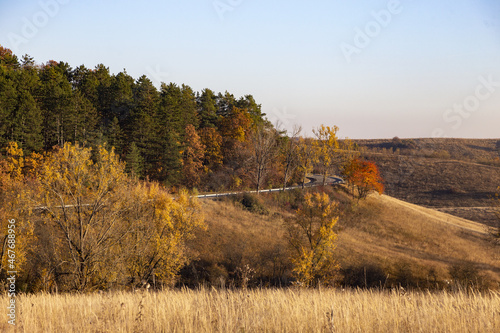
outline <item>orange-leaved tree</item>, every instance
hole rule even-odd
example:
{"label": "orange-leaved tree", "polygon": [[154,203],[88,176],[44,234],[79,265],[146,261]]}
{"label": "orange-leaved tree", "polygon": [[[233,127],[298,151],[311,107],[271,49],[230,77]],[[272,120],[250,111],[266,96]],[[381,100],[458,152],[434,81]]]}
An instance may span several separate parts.
{"label": "orange-leaved tree", "polygon": [[286,224],[289,234],[289,241],[293,249],[293,255],[291,259],[294,266],[293,271],[299,285],[306,286],[314,286],[320,283],[327,284],[331,283],[339,266],[334,257],[334,252],[336,245],[337,234],[335,230],[335,226],[338,220],[337,211],[337,204],[331,201],[329,197],[326,193],[307,193],[304,197],[303,205],[297,210],[294,218],[286,220]]}
{"label": "orange-leaved tree", "polygon": [[[383,181],[378,168],[372,161],[365,161],[355,157],[347,166],[344,170],[344,175],[345,179],[351,186],[353,195],[359,200],[365,198],[372,191],[382,194],[384,190]],[[354,191],[356,187],[357,191]]]}

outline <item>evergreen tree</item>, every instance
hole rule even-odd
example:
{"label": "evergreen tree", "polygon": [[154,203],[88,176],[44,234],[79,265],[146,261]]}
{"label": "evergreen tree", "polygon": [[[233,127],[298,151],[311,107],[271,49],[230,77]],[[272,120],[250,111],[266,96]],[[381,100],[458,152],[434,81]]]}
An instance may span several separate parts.
{"label": "evergreen tree", "polygon": [[96,74],[96,72],[88,69],[85,66],[81,65],[74,70],[72,74],[72,79],[73,88],[77,90],[89,101],[90,101],[96,110],[99,108],[99,95],[98,88],[100,83]]}
{"label": "evergreen tree", "polygon": [[12,140],[20,143],[21,146],[26,153],[28,153],[41,150],[43,146],[42,125],[43,120],[41,111],[33,97],[28,90],[20,89],[18,96],[18,101],[15,112],[13,116],[12,131]]}
{"label": "evergreen tree", "polygon": [[111,147],[115,147],[116,151],[121,152],[123,147],[123,140],[124,136],[117,117],[114,117],[113,119],[107,128],[106,135],[107,140],[107,144]]}
{"label": "evergreen tree", "polygon": [[17,92],[15,88],[15,85],[10,76],[12,72],[7,67],[0,63],[0,146],[5,147],[8,141],[12,141],[12,134],[10,130],[13,122],[13,116],[15,112],[17,101]]}
{"label": "evergreen tree", "polygon": [[[126,136],[128,142],[135,142],[137,148],[141,157],[141,170],[147,170],[153,168],[150,161],[157,159],[157,149],[160,145],[158,135],[158,127],[156,121],[156,116],[159,103],[159,96],[158,92],[151,82],[146,76],[142,76],[137,81],[134,87],[133,94],[133,98],[134,104],[131,111],[130,117],[128,117],[126,127]],[[149,166],[144,164],[150,164]]]}
{"label": "evergreen tree", "polygon": [[81,143],[85,146],[89,143],[94,142],[97,136],[99,121],[99,117],[95,108],[92,104],[79,90],[72,92],[71,101],[71,107],[73,111],[72,127],[74,131],[72,141]]}
{"label": "evergreen tree", "polygon": [[211,127],[215,127],[217,123],[218,118],[217,114],[216,95],[209,89],[204,89],[200,96],[198,93],[197,101],[198,109],[199,126],[200,128]]}
{"label": "evergreen tree", "polygon": [[233,109],[236,105],[236,100],[234,96],[226,91],[224,95],[223,96],[220,92],[217,96],[216,102],[217,108],[217,114],[218,116],[227,117],[231,115]]}
{"label": "evergreen tree", "polygon": [[72,128],[71,124],[73,116],[71,105],[71,99],[72,89],[70,84],[62,72],[54,62],[50,62],[43,67],[40,73],[41,85],[40,91],[42,103],[41,106],[43,113],[44,120],[43,125],[43,133],[45,149],[49,149],[55,145],[63,146],[67,139],[71,140],[71,136]]}
{"label": "evergreen tree", "polygon": [[259,125],[260,125],[264,124],[265,120],[264,119],[265,114],[261,112],[261,105],[256,103],[256,102],[252,95],[245,95],[245,97],[242,97],[237,101],[236,106],[242,109],[246,109],[250,116],[254,124]]}
{"label": "evergreen tree", "polygon": [[128,154],[127,152],[126,159],[126,171],[131,174],[141,177],[142,175],[143,160],[142,159],[139,148],[136,146],[135,142],[132,142],[129,147]]}

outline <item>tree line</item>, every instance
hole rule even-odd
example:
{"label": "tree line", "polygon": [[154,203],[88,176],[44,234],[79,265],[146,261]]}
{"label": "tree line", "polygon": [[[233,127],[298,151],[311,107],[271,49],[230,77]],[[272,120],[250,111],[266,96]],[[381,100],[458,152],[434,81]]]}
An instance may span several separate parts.
{"label": "tree line", "polygon": [[[216,94],[208,88],[196,93],[188,86],[162,83],[159,91],[145,75],[135,80],[124,71],[112,76],[103,64],[89,70],[83,66],[72,68],[66,63],[51,61],[41,65],[25,54],[20,61],[11,51],[0,46],[0,235],[4,245],[0,255],[0,276],[5,275],[9,263],[5,245],[8,240],[6,221],[19,219],[16,235],[18,241],[16,262],[24,276],[25,290],[53,290],[54,286],[62,286],[69,291],[133,285],[156,278],[161,285],[172,284],[189,258],[185,244],[197,228],[204,228],[200,205],[181,188],[211,191],[282,186],[292,183],[304,183],[310,172],[321,173],[324,184],[329,174],[340,173],[352,184],[352,193],[360,199],[372,190],[383,191],[375,164],[359,160],[356,147],[351,140],[338,138],[338,128],[322,125],[313,130],[314,138],[302,138],[300,126],[288,132],[268,122],[252,95],[236,98],[228,92]],[[336,220],[333,216],[320,220],[319,229],[308,233],[320,235],[309,239],[309,245],[293,244],[299,255],[296,259],[297,278],[309,285],[317,274],[333,264],[317,254],[329,252],[335,237],[333,230]],[[290,234],[294,234],[306,219],[309,226],[330,203],[319,197],[310,197],[302,210],[297,210],[297,227],[291,227]],[[168,193],[176,191],[176,200]]]}
{"label": "tree line", "polygon": [[338,172],[354,157],[355,145],[348,140],[339,140],[336,127],[321,126],[314,130],[315,140],[300,137],[300,126],[288,133],[270,123],[251,94],[238,98],[228,92],[216,93],[209,89],[195,92],[188,86],[162,83],[159,91],[145,75],[136,80],[124,71],[113,75],[101,63],[91,70],[82,65],[74,69],[65,62],[50,61],[44,64],[36,64],[28,54],[20,59],[9,50],[0,46],[0,147],[6,147],[9,142],[16,142],[25,154],[47,152],[68,142],[96,149],[102,145],[112,147],[119,158],[126,162],[125,171],[139,178],[157,181],[166,186],[194,188],[205,191],[218,191],[228,189],[262,188],[304,181],[307,173],[315,169],[326,177],[327,173]]}

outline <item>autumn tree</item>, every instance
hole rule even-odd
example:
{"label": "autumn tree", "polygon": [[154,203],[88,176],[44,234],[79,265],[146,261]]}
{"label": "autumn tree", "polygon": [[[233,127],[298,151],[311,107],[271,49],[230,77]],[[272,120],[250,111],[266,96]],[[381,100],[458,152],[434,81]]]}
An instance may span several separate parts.
{"label": "autumn tree", "polygon": [[299,156],[299,135],[302,130],[301,126],[294,126],[289,136],[285,136],[280,148],[281,155],[283,160],[283,189],[284,191],[290,178],[293,173],[298,166]]}
{"label": "autumn tree", "polygon": [[230,179],[234,187],[238,187],[241,182],[241,176],[248,174],[248,162],[251,157],[251,146],[249,141],[252,125],[252,121],[250,116],[247,111],[233,106],[229,112],[221,119],[218,125],[219,132],[222,137],[222,153],[224,157],[223,164],[226,174]]}
{"label": "autumn tree", "polygon": [[143,183],[126,176],[123,165],[112,150],[108,151],[100,146],[94,154],[91,149],[67,143],[49,156],[42,167],[40,175],[40,190],[41,196],[37,210],[41,216],[38,226],[39,248],[38,254],[40,278],[50,279],[71,289],[86,290],[97,288],[106,288],[112,285],[130,285],[153,276],[169,284],[187,258],[183,243],[192,233],[193,229],[202,224],[202,218],[195,198],[190,198],[184,192],[175,200],[156,183]]}
{"label": "autumn tree", "polygon": [[203,164],[205,168],[204,171],[207,173],[213,171],[222,165],[223,161],[222,149],[222,145],[223,139],[219,132],[213,127],[205,127],[200,130],[200,136],[201,142],[205,147],[205,151],[204,160]]}
{"label": "autumn tree", "polygon": [[345,169],[351,164],[352,160],[361,155],[355,142],[350,139],[346,138],[342,140],[339,140],[339,147],[338,154],[340,161],[339,166],[339,170],[340,174],[343,174]]}
{"label": "autumn tree", "polygon": [[302,181],[302,188],[304,188],[306,179],[308,173],[312,171],[314,163],[316,159],[316,151],[312,143],[307,139],[300,137],[298,141],[297,149],[298,169],[301,175]]}
{"label": "autumn tree", "polygon": [[336,212],[337,204],[331,201],[326,193],[306,193],[302,205],[296,212],[295,217],[286,221],[286,226],[289,233],[289,241],[293,251],[292,262],[294,266],[293,272],[299,284],[305,286],[314,286],[320,283],[331,283],[338,266],[334,258],[335,243],[337,238],[335,230],[335,226],[338,220]]}
{"label": "autumn tree", "polygon": [[195,127],[190,124],[186,126],[185,135],[183,157],[183,173],[184,185],[188,187],[188,188],[192,188],[198,185],[200,181],[200,178],[203,167],[203,162],[205,147],[201,142],[200,138],[196,131]]}
{"label": "autumn tree", "polygon": [[314,146],[316,150],[317,157],[317,161],[321,170],[321,173],[323,177],[323,185],[325,185],[328,174],[330,173],[332,168],[338,161],[339,156],[338,155],[339,144],[337,136],[338,128],[337,126],[331,127],[322,125],[317,128],[312,130],[316,138],[314,142]]}
{"label": "autumn tree", "polygon": [[[344,173],[345,180],[351,185],[353,194],[357,197],[358,201],[365,198],[372,191],[382,194],[384,190],[383,181],[377,167],[373,162],[361,160],[357,158],[352,160],[350,164],[345,168]],[[355,187],[357,191],[354,190]]]}
{"label": "autumn tree", "polygon": [[130,229],[131,225],[122,223],[122,215],[127,209],[127,203],[124,199],[124,195],[128,186],[123,164],[119,161],[113,150],[109,151],[100,146],[95,154],[97,161],[92,161],[92,153],[90,148],[82,148],[77,145],[66,143],[62,148],[54,152],[46,161],[42,168],[40,180],[43,195],[41,199],[40,206],[43,211],[44,219],[53,233],[54,241],[57,245],[53,255],[56,256],[57,273],[72,276],[71,282],[76,289],[83,290],[101,283],[105,281],[111,267],[105,265],[107,256],[111,255],[110,251],[118,245],[120,240]]}
{"label": "autumn tree", "polygon": [[[30,205],[29,195],[32,189],[24,174],[23,169],[25,165],[25,159],[23,151],[18,146],[16,142],[9,142],[7,146],[0,151],[0,265],[0,277],[5,278],[8,271],[26,272],[29,254],[35,240],[34,233],[34,227],[30,215],[31,210]],[[21,277],[22,282],[27,282]]]}
{"label": "autumn tree", "polygon": [[251,162],[253,169],[254,180],[257,192],[259,192],[267,174],[269,166],[276,152],[276,134],[275,129],[262,125],[256,127],[252,133],[251,138],[252,149]]}
{"label": "autumn tree", "polygon": [[196,198],[189,196],[187,192],[183,191],[174,199],[169,195],[167,191],[156,184],[149,184],[139,183],[132,189],[131,193],[130,214],[126,217],[133,222],[134,227],[124,240],[128,247],[122,252],[126,275],[132,285],[136,285],[143,281],[170,286],[175,282],[178,272],[190,259],[185,244],[187,240],[193,237],[195,229],[203,227],[203,218],[199,203]]}

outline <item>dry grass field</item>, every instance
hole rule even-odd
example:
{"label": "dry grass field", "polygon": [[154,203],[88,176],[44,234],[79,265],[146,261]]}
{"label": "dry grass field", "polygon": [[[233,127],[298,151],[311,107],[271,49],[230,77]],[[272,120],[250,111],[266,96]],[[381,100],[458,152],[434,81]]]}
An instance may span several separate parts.
{"label": "dry grass field", "polygon": [[[123,293],[49,295],[45,294],[19,296],[17,332],[35,333],[40,332],[210,332],[430,332],[500,332],[500,294],[496,292],[479,293],[407,292],[403,290],[377,291],[326,289],[303,290],[297,289],[237,290],[183,290],[174,291]],[[14,328],[5,322],[5,316],[0,325],[0,332],[16,332]],[[6,304],[6,298],[2,296],[1,301]]]}

